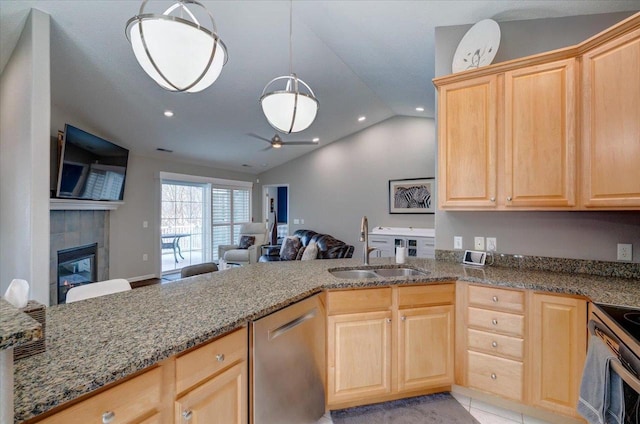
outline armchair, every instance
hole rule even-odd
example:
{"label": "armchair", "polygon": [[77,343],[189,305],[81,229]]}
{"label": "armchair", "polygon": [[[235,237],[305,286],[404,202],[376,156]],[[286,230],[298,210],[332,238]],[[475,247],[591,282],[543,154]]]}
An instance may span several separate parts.
{"label": "armchair", "polygon": [[245,236],[252,236],[256,238],[252,246],[246,249],[239,249],[239,245],[219,245],[218,250],[218,257],[227,262],[236,263],[244,265],[258,262],[259,253],[259,247],[267,242],[267,229],[264,223],[251,223],[249,224],[243,224],[240,229],[240,237]]}

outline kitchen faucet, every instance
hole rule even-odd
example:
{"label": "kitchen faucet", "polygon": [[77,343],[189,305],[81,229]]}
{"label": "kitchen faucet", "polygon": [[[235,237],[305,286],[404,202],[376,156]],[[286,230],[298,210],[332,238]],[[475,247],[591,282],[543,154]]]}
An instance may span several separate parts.
{"label": "kitchen faucet", "polygon": [[369,265],[369,255],[371,251],[375,250],[375,248],[370,248],[368,241],[368,220],[366,216],[363,216],[361,223],[360,233],[360,241],[364,242],[363,253],[364,265]]}

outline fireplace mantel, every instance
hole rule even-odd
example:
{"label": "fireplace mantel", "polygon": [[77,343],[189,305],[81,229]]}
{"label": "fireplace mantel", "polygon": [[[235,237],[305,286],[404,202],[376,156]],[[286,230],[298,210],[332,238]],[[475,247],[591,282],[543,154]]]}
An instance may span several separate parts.
{"label": "fireplace mantel", "polygon": [[86,200],[68,199],[50,198],[50,210],[115,210],[125,203],[121,201],[94,201]]}

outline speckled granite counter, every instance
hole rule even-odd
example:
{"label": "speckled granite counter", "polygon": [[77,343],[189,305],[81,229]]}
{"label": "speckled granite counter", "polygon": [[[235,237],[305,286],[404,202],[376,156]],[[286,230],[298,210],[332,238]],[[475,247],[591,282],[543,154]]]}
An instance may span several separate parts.
{"label": "speckled granite counter", "polygon": [[[640,307],[640,280],[635,280],[499,268],[472,269],[453,263],[422,259],[410,260],[407,265],[430,271],[429,276],[351,280],[339,279],[326,272],[332,267],[358,267],[362,261],[358,259],[262,263],[194,277],[166,284],[150,286],[71,304],[51,307],[47,311],[47,352],[15,362],[15,422],[19,423],[54,407],[133,373],[196,345],[228,332],[244,324],[327,288],[363,287],[420,282],[435,282],[462,279],[468,281],[504,286],[587,296],[597,302]],[[372,265],[392,265],[391,259],[372,259]]]}
{"label": "speckled granite counter", "polygon": [[11,348],[33,340],[36,340],[42,337],[42,333],[41,324],[36,321],[28,315],[13,306],[0,297],[0,350]]}

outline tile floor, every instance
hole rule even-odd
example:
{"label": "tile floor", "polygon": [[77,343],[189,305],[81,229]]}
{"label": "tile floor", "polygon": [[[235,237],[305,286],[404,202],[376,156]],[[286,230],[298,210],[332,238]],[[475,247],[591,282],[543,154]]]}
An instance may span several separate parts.
{"label": "tile floor", "polygon": [[[481,424],[549,424],[548,422],[512,411],[500,408],[478,400],[456,393],[451,393],[454,398]],[[327,413],[315,424],[332,424],[333,422],[329,413]]]}
{"label": "tile floor", "polygon": [[451,393],[454,398],[466,409],[467,409],[474,418],[482,424],[549,424],[548,422],[516,412],[508,410],[456,393]]}

